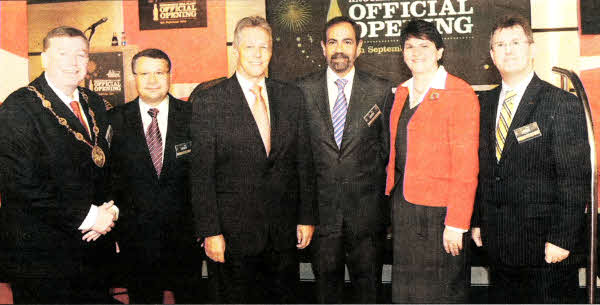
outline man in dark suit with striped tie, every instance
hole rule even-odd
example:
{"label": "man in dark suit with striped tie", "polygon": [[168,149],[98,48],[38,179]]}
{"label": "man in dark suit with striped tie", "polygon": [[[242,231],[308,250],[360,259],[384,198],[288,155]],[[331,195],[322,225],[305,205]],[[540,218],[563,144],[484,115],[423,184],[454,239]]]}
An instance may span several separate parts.
{"label": "man in dark suit with striped tie", "polygon": [[330,20],[325,26],[322,43],[323,53],[327,60],[328,68],[305,77],[297,82],[304,95],[309,123],[317,181],[320,222],[312,249],[313,255],[312,265],[317,281],[317,298],[320,303],[342,303],[343,299],[345,264],[347,264],[355,295],[353,299],[359,303],[375,303],[380,285],[382,268],[382,256],[385,226],[389,223],[389,209],[384,198],[385,178],[385,165],[387,161],[388,126],[382,112],[393,103],[392,86],[389,82],[354,68],[354,62],[360,54],[362,42],[359,38],[360,29],[354,21],[346,17],[337,17]]}
{"label": "man in dark suit with striped tie", "polygon": [[582,240],[585,223],[584,212],[590,193],[590,155],[583,107],[576,97],[539,79],[533,70],[535,47],[531,30],[527,21],[520,17],[503,17],[493,28],[490,44],[490,54],[502,77],[502,86],[480,94],[481,113],[480,138],[480,169],[473,225],[473,238],[478,246],[485,245],[490,258],[490,303],[574,303],[578,285],[578,265],[580,256],[576,251],[582,248]]}
{"label": "man in dark suit with striped tie", "polygon": [[111,171],[114,198],[122,203],[122,226],[117,233],[124,264],[121,271],[132,303],[160,303],[171,300],[173,293],[176,301],[186,303],[198,303],[193,297],[195,275],[200,276],[201,259],[197,259],[194,252],[200,248],[193,235],[189,185],[189,158],[192,146],[189,131],[191,105],[170,95],[171,60],[163,51],[156,49],[146,49],[136,54],[132,60],[132,68],[139,97],[132,101],[111,110],[108,115],[114,131],[111,148],[113,159]]}

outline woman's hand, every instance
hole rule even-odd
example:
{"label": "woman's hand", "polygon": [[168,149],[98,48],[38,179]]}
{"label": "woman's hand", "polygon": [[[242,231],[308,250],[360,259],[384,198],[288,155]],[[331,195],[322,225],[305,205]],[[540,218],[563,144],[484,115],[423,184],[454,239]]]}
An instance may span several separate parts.
{"label": "woman's hand", "polygon": [[443,245],[446,252],[455,256],[460,255],[460,251],[463,247],[462,238],[462,233],[452,230],[451,230],[446,227],[443,233]]}

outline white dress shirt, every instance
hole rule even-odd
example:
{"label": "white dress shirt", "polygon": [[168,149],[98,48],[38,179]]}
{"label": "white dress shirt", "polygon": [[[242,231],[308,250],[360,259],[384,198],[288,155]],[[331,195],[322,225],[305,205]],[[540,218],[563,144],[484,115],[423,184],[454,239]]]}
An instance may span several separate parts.
{"label": "white dress shirt", "polygon": [[157,115],[158,127],[159,127],[162,143],[162,151],[164,156],[168,123],[169,99],[168,94],[160,103],[158,106],[151,106],[147,104],[143,101],[141,97],[139,99],[139,105],[142,123],[144,135],[146,135],[149,126],[153,118],[147,112],[152,108],[157,108],[159,111]]}
{"label": "white dress shirt", "polygon": [[402,84],[401,86],[408,88],[409,94],[410,109],[412,109],[418,105],[422,102],[426,94],[431,88],[443,90],[445,87],[446,79],[448,74],[444,67],[440,65],[434,77],[422,96],[416,96],[414,85],[414,76]]}
{"label": "white dress shirt", "polygon": [[329,66],[326,73],[327,83],[328,96],[330,113],[332,116],[334,107],[337,99],[339,89],[335,82],[339,79],[344,79],[348,81],[347,82],[343,90],[346,98],[346,103],[349,103],[351,96],[355,71],[354,67],[342,78],[340,78]]}
{"label": "white dress shirt", "polygon": [[[254,83],[243,76],[239,73],[236,73],[236,76],[244,94],[246,100],[250,109],[253,109],[253,106],[256,101],[256,96],[251,90],[255,85]],[[267,111],[267,115],[270,122],[270,115],[269,102],[268,95],[265,83],[265,78],[262,78],[257,85],[261,87],[261,95],[263,98]]]}

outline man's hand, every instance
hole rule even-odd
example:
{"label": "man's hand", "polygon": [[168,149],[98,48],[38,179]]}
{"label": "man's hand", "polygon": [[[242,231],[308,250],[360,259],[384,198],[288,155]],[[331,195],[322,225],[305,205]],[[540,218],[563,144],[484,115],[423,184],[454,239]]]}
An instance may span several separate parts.
{"label": "man's hand", "polygon": [[471,231],[471,236],[477,247],[482,247],[483,244],[481,236],[481,231],[479,227],[473,227]]}
{"label": "man's hand", "polygon": [[98,207],[98,213],[95,224],[90,229],[103,235],[104,235],[112,230],[115,225],[114,220],[116,216],[113,210],[110,210],[114,204],[113,200],[103,204],[102,206]]}
{"label": "man's hand", "polygon": [[567,250],[559,247],[551,243],[547,242],[545,244],[545,259],[547,263],[557,263],[562,261],[568,257],[570,253],[571,252]]}
{"label": "man's hand", "polygon": [[225,263],[225,257],[224,257],[226,246],[225,240],[223,234],[219,235],[204,238],[204,246],[206,254],[209,258],[216,262]]}
{"label": "man's hand", "polygon": [[86,230],[81,232],[84,233],[85,233],[82,238],[82,240],[84,240],[88,242],[92,241],[96,241],[102,234],[101,234],[90,229]]}
{"label": "man's hand", "polygon": [[313,235],[315,228],[313,225],[297,225],[297,248],[302,249],[306,248],[309,245]]}
{"label": "man's hand", "polygon": [[444,248],[447,253],[451,253],[454,257],[460,254],[460,250],[462,250],[462,233],[451,230],[447,228],[445,228],[443,234],[443,244]]}
{"label": "man's hand", "polygon": [[83,235],[82,239],[88,242],[97,240],[100,236],[105,234],[111,231],[112,227],[114,227],[114,222],[118,217],[118,208],[114,207],[114,203],[111,199],[111,201],[104,203],[102,206],[98,207],[98,213],[95,224],[91,228],[87,230],[82,230]]}

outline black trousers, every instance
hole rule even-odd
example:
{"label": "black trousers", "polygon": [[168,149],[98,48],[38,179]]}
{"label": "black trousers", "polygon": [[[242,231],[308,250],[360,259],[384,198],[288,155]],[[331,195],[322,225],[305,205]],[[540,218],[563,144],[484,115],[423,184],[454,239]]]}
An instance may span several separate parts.
{"label": "black trousers", "polygon": [[554,264],[550,264],[543,266],[508,266],[500,264],[490,264],[490,279],[491,285],[489,289],[489,303],[575,303],[577,300],[578,286],[578,270],[577,266]]}
{"label": "black trousers", "polygon": [[94,274],[89,274],[89,278],[84,277],[75,279],[53,278],[27,278],[15,279],[11,284],[13,295],[14,304],[97,304],[114,303],[109,295],[108,287],[108,283],[100,283],[93,280]]}
{"label": "black trousers", "polygon": [[317,301],[324,304],[339,303],[344,303],[345,265],[347,265],[354,294],[349,299],[352,303],[372,304],[377,303],[377,297],[380,293],[383,262],[383,248],[385,236],[384,232],[358,236],[343,226],[342,232],[325,235],[321,235],[316,232],[313,238],[312,252],[312,266],[317,282]]}
{"label": "black trousers", "polygon": [[256,255],[236,255],[227,249],[225,253],[225,263],[217,263],[208,258],[209,291],[215,294],[210,297],[214,303],[256,304],[297,303],[297,288],[299,280],[299,266],[297,249],[275,250],[270,245],[260,253]]}
{"label": "black trousers", "polygon": [[198,287],[201,283],[201,259],[199,259],[200,267],[190,264],[190,270],[195,274],[183,273],[168,275],[164,273],[142,274],[137,274],[128,280],[127,288],[131,304],[161,304],[163,301],[163,294],[164,290],[172,291],[175,297],[176,303],[206,303],[206,296],[200,296],[198,292],[205,290]]}

